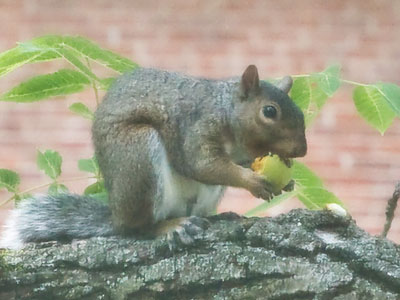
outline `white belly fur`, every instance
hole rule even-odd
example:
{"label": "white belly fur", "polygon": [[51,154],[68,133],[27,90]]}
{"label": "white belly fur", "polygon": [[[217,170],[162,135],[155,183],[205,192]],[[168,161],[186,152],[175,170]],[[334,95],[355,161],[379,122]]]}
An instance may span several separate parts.
{"label": "white belly fur", "polygon": [[[161,164],[160,185],[164,187],[162,194],[162,203],[159,203],[155,211],[155,219],[157,221],[173,217],[182,217],[190,215],[201,216],[209,215],[214,212],[219,201],[225,189],[225,187],[217,185],[207,185],[194,180],[189,179],[180,175],[170,167],[166,155],[164,154],[161,160]],[[188,211],[188,206],[192,206],[191,211]]]}

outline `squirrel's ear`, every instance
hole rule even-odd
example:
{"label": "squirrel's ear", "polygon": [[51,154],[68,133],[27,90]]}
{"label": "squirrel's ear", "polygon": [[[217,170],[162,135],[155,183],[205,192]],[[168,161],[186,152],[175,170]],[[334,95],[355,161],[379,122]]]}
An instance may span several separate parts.
{"label": "squirrel's ear", "polygon": [[289,92],[291,88],[293,83],[293,79],[289,76],[286,76],[280,80],[277,84],[276,86],[284,92],[287,93]]}
{"label": "squirrel's ear", "polygon": [[259,88],[259,80],[258,71],[255,65],[249,65],[244,72],[241,79],[241,93],[243,97],[247,97],[248,96],[250,92],[257,92]]}

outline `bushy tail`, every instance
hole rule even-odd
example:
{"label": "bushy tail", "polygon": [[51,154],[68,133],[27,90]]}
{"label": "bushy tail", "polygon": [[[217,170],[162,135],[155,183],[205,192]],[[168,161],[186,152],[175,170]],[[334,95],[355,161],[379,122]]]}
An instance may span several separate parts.
{"label": "bushy tail", "polygon": [[22,247],[27,242],[57,240],[70,240],[76,238],[86,238],[94,236],[108,236],[114,234],[111,222],[111,212],[108,206],[98,200],[88,196],[83,196],[71,194],[59,194],[54,196],[46,195],[37,196],[22,201],[17,208],[12,211],[10,216],[6,223],[0,242],[0,247],[5,248],[17,249]]}

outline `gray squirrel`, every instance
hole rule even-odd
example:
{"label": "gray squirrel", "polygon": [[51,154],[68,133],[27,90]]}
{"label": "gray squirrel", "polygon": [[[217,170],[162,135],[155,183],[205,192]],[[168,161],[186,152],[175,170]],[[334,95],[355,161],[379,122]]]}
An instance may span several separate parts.
{"label": "gray squirrel", "polygon": [[123,75],[116,80],[97,109],[92,129],[92,135],[95,152],[108,194],[109,206],[91,197],[70,194],[48,195],[37,196],[23,201],[11,212],[0,243],[1,247],[18,249],[28,242],[81,239],[96,236],[141,234],[155,236],[166,234],[170,242],[189,244],[193,242],[193,236],[208,227],[205,217],[214,212],[226,186],[245,188],[255,196],[267,200],[272,196],[270,183],[263,177],[252,171],[248,166],[255,158],[271,153],[277,154],[283,159],[305,156],[307,148],[303,113],[288,96],[292,83],[291,77],[284,77],[276,86],[259,80],[258,71],[254,65],[249,65],[240,78],[217,80],[190,77],[182,74],[147,68],[141,68]]}

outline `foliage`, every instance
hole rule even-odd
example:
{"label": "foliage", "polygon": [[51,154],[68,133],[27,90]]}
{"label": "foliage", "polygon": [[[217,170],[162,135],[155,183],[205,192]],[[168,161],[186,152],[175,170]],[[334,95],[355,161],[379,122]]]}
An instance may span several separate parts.
{"label": "foliage", "polygon": [[[0,96],[0,101],[7,101],[23,103],[41,101],[80,92],[89,87],[94,89],[97,103],[99,102],[98,96],[98,89],[107,90],[115,78],[101,78],[92,71],[91,62],[96,63],[115,71],[117,75],[130,70],[134,70],[138,65],[130,60],[108,50],[103,49],[94,43],[84,38],[75,36],[67,36],[47,35],[19,44],[14,48],[0,54],[0,77],[26,64],[57,60],[65,60],[71,65],[72,69],[61,69],[51,74],[38,75],[18,85]],[[394,119],[400,115],[400,86],[390,83],[362,84],[340,78],[340,66],[333,65],[320,72],[303,75],[296,75],[290,95],[304,113],[307,127],[310,126],[329,98],[333,96],[343,83],[354,85],[353,101],[358,112],[363,119],[383,135]],[[308,209],[322,209],[329,203],[343,204],[337,197],[325,188],[320,178],[302,163],[295,162],[293,168],[293,178],[296,184],[293,191],[284,193],[275,197],[270,202],[266,202],[246,213],[251,216],[257,214],[292,197],[297,197]],[[37,162],[38,168],[44,172],[52,181],[39,187],[47,186],[49,193],[54,194],[68,191],[67,187],[62,183],[69,180],[60,180],[62,161],[62,157],[57,151],[47,150],[43,152],[38,151]],[[95,181],[85,189],[84,194],[94,196],[103,201],[107,199],[104,183],[95,157],[88,159],[82,159],[78,161],[79,170],[90,174]],[[19,188],[20,179],[18,174],[10,170],[0,169],[0,187],[9,191],[14,195],[3,203],[13,200],[17,201],[29,196],[29,192],[34,191],[37,187],[21,192]],[[93,121],[93,113],[84,103],[76,102],[69,107],[70,111],[88,120]]]}

